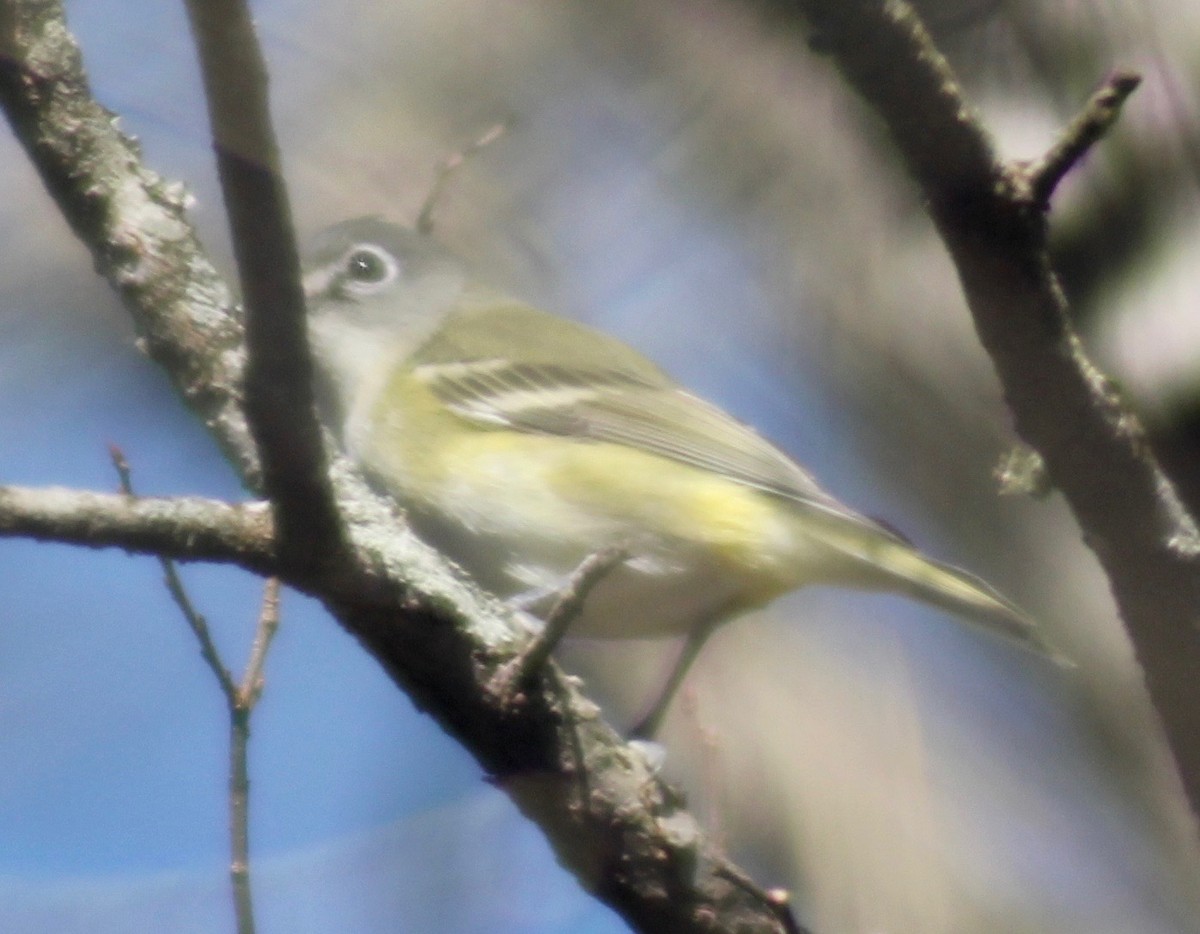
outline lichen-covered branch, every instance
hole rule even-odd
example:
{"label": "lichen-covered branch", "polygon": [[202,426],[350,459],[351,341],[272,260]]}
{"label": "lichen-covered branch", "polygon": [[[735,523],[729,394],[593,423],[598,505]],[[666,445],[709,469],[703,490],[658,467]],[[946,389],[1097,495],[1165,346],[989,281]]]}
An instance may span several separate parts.
{"label": "lichen-covered branch", "polygon": [[58,487],[33,488],[12,486],[0,487],[0,536],[66,543],[96,548],[115,546],[134,553],[189,560],[216,561],[233,564],[269,575],[277,565],[273,542],[273,525],[265,502],[237,505],[197,497],[141,498],[118,494],[93,493]]}
{"label": "lichen-covered branch", "polygon": [[143,165],[135,143],[115,128],[115,116],[91,97],[79,50],[62,17],[61,3],[8,0],[0,4],[0,107],[68,224],[92,253],[96,268],[131,307],[144,350],[167,370],[190,407],[202,418],[252,489],[259,484],[258,458],[238,399],[245,357],[240,322],[229,290],[204,253],[185,215],[186,193],[181,185],[169,184]]}

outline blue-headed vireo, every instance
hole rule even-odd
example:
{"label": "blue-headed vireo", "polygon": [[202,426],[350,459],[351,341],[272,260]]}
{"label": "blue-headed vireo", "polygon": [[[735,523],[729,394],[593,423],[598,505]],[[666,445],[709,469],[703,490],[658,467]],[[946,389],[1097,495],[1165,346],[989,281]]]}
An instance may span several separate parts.
{"label": "blue-headed vireo", "polygon": [[325,421],[373,482],[402,503],[421,536],[466,569],[484,588],[539,612],[584,559],[605,547],[620,547],[628,557],[595,585],[570,631],[590,637],[691,637],[673,687],[714,626],[803,585],[824,584],[899,592],[939,607],[1030,648],[1043,648],[1029,617],[979,578],[922,554],[897,533],[843,505],[819,487],[807,471],[748,427],[686,390],[629,346],[580,324],[547,313],[473,282],[461,262],[427,236],[373,217],[341,222],[318,236],[305,265],[311,343],[319,374],[318,391]]}

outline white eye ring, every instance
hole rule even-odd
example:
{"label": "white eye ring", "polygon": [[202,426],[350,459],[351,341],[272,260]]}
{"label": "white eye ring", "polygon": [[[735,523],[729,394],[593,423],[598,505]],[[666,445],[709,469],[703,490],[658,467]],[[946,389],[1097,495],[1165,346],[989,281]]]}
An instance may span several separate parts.
{"label": "white eye ring", "polygon": [[352,248],[343,258],[339,278],[341,288],[346,292],[357,295],[368,295],[376,292],[395,281],[399,273],[398,261],[386,251],[372,244],[359,244]]}

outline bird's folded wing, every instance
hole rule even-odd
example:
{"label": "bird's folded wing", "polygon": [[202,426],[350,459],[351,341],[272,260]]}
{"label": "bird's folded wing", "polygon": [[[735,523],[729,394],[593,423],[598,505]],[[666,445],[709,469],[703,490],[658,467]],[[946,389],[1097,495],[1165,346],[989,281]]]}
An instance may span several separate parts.
{"label": "bird's folded wing", "polygon": [[788,499],[801,509],[824,517],[836,524],[867,525],[878,535],[899,540],[894,532],[848,509],[822,490],[807,472],[756,432],[719,409],[656,374],[636,373],[621,369],[590,369],[553,363],[518,363],[495,358],[419,365],[415,373],[444,405],[462,417],[515,430],[625,445],[717,474],[737,483]]}

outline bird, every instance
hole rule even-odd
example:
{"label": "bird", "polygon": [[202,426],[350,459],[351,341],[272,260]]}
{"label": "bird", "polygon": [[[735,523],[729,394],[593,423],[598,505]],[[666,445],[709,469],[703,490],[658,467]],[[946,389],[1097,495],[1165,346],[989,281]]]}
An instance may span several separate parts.
{"label": "bird", "polygon": [[302,264],[319,415],[345,453],[378,489],[402,505],[419,536],[463,568],[480,586],[540,620],[583,562],[604,549],[619,549],[621,557],[590,590],[570,628],[570,635],[612,639],[683,637],[683,649],[659,697],[633,732],[652,736],[689,667],[714,629],[797,588],[816,585],[896,592],[942,610],[1012,644],[1059,660],[1027,613],[975,574],[927,555],[890,526],[853,510],[823,489],[807,469],[752,428],[690,391],[629,345],[581,323],[547,312],[478,281],[463,262],[428,234],[371,215],[337,223],[315,236]]}

